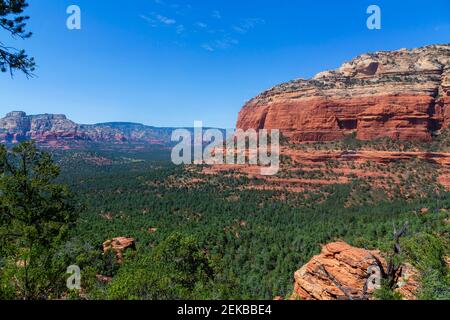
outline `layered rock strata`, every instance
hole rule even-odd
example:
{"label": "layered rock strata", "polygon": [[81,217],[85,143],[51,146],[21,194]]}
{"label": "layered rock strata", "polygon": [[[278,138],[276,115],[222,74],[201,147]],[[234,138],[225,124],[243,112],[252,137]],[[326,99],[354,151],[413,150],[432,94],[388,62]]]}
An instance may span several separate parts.
{"label": "layered rock strata", "polygon": [[313,141],[327,141],[341,139],[347,134],[356,133],[358,139],[369,140],[385,137],[403,140],[415,140],[428,141],[443,128],[450,124],[450,44],[429,46],[416,49],[380,52],[364,54],[342,65],[339,69],[320,73],[310,80],[298,79],[274,87],[251,99],[243,108],[239,114],[237,128],[244,129],[279,129],[294,142]]}

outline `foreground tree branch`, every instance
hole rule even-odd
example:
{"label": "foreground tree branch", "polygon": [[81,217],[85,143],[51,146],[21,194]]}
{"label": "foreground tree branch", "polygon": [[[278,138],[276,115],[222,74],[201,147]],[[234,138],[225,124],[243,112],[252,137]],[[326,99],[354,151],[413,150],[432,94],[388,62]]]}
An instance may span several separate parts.
{"label": "foreground tree branch", "polygon": [[[28,7],[26,0],[0,0],[0,28],[11,34],[13,38],[27,39],[27,38],[31,37],[32,33],[26,31],[26,23],[29,17],[22,14],[27,6]],[[23,72],[28,77],[34,76],[33,72],[36,67],[34,59],[28,57],[24,50],[20,50],[6,46],[0,41],[0,68],[1,72],[9,72],[12,77],[16,70]]]}

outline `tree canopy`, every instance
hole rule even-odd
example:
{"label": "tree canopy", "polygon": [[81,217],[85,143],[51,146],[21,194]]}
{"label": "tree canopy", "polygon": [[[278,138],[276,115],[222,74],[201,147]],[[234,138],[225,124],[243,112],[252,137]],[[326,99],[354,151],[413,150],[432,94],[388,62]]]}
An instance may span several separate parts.
{"label": "tree canopy", "polygon": [[[25,39],[31,37],[32,33],[26,30],[26,24],[30,17],[23,14],[28,5],[27,0],[0,0],[0,27],[5,30],[14,38]],[[11,76],[13,75],[16,70],[22,71],[27,77],[33,76],[33,72],[35,69],[35,63],[34,58],[28,56],[24,50],[20,50],[6,45],[3,41],[0,40],[0,70],[3,72],[10,72]]]}
{"label": "tree canopy", "polygon": [[9,151],[4,146],[0,146],[0,257],[2,261],[3,268],[0,272],[0,282],[4,281],[0,295],[5,295],[6,287],[17,296],[25,299],[38,298],[47,298],[49,288],[54,285],[59,272],[53,269],[53,258],[58,248],[64,240],[70,226],[77,220],[71,195],[67,187],[53,182],[59,176],[59,167],[54,164],[49,154],[37,150],[33,142],[23,142]]}

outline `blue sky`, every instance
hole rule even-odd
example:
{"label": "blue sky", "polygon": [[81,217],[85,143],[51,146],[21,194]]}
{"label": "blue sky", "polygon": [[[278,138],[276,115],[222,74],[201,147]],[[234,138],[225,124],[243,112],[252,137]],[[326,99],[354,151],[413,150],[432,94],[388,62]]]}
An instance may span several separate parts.
{"label": "blue sky", "polygon": [[[38,61],[37,78],[27,79],[19,73],[12,79],[6,74],[0,74],[0,115],[12,110],[23,110],[30,114],[41,113],[64,113],[78,123],[92,123],[112,121],[133,121],[158,126],[192,126],[195,120],[202,120],[205,126],[234,127],[238,113],[245,101],[273,85],[301,77],[308,78],[323,70],[337,68],[342,62],[365,52],[415,47],[429,44],[450,42],[450,0],[423,1],[363,0],[329,1],[271,0],[194,0],[190,1],[152,0],[109,1],[104,0],[31,0],[27,13],[32,17],[28,27],[35,35],[29,40],[13,40],[5,32],[0,32],[0,40],[9,45],[25,49]],[[382,11],[382,30],[368,30],[366,26],[366,8],[373,3],[379,5]],[[66,9],[71,3],[81,7],[82,29],[71,31],[66,28]]]}

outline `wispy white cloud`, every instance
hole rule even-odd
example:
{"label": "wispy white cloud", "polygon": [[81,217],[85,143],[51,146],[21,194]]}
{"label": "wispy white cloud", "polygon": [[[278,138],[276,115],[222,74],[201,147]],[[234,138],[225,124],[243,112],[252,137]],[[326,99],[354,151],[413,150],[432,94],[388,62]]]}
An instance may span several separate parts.
{"label": "wispy white cloud", "polygon": [[231,38],[227,36],[223,38],[214,40],[210,42],[202,44],[202,46],[201,47],[207,51],[214,52],[212,51],[221,50],[225,50],[239,44],[239,41],[233,38]]}
{"label": "wispy white cloud", "polygon": [[176,29],[176,33],[179,34],[183,33],[185,30],[185,29],[184,25],[181,24],[177,26]]}
{"label": "wispy white cloud", "polygon": [[248,30],[245,29],[239,26],[233,25],[232,28],[235,32],[243,34],[247,32]]}
{"label": "wispy white cloud", "polygon": [[164,24],[169,25],[171,25],[176,24],[176,20],[171,18],[166,17],[162,15],[158,15],[160,14],[156,15],[157,20]]}
{"label": "wispy white cloud", "polygon": [[218,34],[226,32],[222,29],[216,29],[211,27],[206,23],[199,21],[201,22],[197,22],[193,25],[204,32],[211,34]]}
{"label": "wispy white cloud", "polygon": [[215,51],[213,47],[211,45],[207,44],[202,44],[201,47],[205,50],[211,52]]}
{"label": "wispy white cloud", "polygon": [[158,25],[171,26],[176,24],[177,22],[175,19],[169,18],[160,14],[158,14],[152,13],[151,16],[146,15],[142,14],[139,17],[150,24],[153,27],[157,27]]}
{"label": "wispy white cloud", "polygon": [[159,6],[157,12],[150,15],[141,15],[139,16],[153,27],[165,27],[172,28],[173,32],[185,38],[190,35],[200,43],[200,47],[207,51],[212,52],[218,50],[225,50],[230,48],[239,44],[239,39],[256,27],[265,23],[264,19],[256,18],[251,18],[243,19],[233,24],[227,24],[224,18],[222,20],[222,13],[218,10],[210,11],[209,15],[196,18],[200,20],[194,20],[191,18],[196,16],[190,5],[170,3],[170,0],[153,0],[153,2]]}
{"label": "wispy white cloud", "polygon": [[258,26],[258,25],[265,24],[265,20],[258,18],[246,18],[248,19],[243,19],[240,23],[232,26],[232,28],[235,32],[243,34],[248,32]]}
{"label": "wispy white cloud", "polygon": [[149,23],[150,26],[154,28],[161,26],[168,27],[174,27],[175,29],[176,34],[180,35],[184,33],[186,30],[185,26],[182,24],[177,24],[177,22],[175,19],[169,18],[160,14],[155,14],[154,12],[151,16],[143,15],[141,13],[140,18]]}
{"label": "wispy white cloud", "polygon": [[197,22],[195,25],[200,28],[205,29],[209,26],[205,23],[203,22]]}
{"label": "wispy white cloud", "polygon": [[216,19],[221,19],[222,17],[221,13],[219,12],[221,11],[215,10],[213,11],[211,16]]}
{"label": "wispy white cloud", "polygon": [[139,17],[147,22],[153,27],[155,27],[157,23],[157,21],[152,18],[148,17],[149,16],[143,15],[141,14]]}
{"label": "wispy white cloud", "polygon": [[238,44],[239,43],[238,40],[231,38],[223,38],[225,39],[220,39],[215,41],[215,47],[219,49],[226,49],[230,48],[230,47]]}

